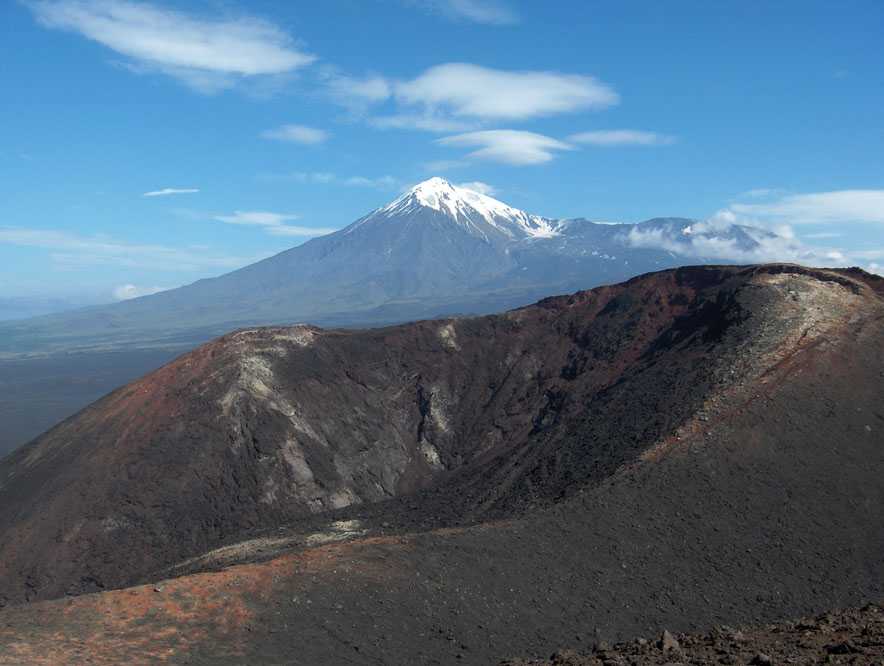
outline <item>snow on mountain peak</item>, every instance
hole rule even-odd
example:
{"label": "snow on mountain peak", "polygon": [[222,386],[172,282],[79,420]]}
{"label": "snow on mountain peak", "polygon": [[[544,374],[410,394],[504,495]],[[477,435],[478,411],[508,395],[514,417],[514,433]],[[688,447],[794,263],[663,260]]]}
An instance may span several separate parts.
{"label": "snow on mountain peak", "polygon": [[382,215],[389,216],[420,212],[421,209],[430,209],[446,214],[462,226],[471,228],[485,236],[482,226],[489,225],[510,238],[531,237],[550,237],[558,235],[551,220],[531,215],[479,192],[452,184],[440,177],[433,177],[416,185],[397,199],[377,212]]}
{"label": "snow on mountain peak", "polygon": [[458,198],[458,191],[451,183],[439,177],[434,177],[420,183],[407,192],[405,197],[418,201],[421,205],[432,208],[436,210],[442,210],[450,207],[451,203]]}

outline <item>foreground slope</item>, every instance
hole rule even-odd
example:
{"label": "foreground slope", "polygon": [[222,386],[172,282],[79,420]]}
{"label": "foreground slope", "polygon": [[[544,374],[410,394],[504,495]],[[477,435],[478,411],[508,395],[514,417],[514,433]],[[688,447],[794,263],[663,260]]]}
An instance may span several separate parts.
{"label": "foreground slope", "polygon": [[[105,399],[3,464],[3,506],[12,508],[1,537],[5,592],[12,601],[140,580],[179,577],[134,588],[0,610],[0,662],[9,663],[168,661],[179,663],[487,663],[516,655],[543,657],[565,645],[587,653],[598,642],[737,624],[762,623],[884,599],[884,412],[884,284],[860,272],[767,267],[689,269],[645,276],[616,287],[553,299],[500,317],[434,322],[359,333],[277,329],[230,336]],[[367,468],[369,457],[390,449],[403,452],[392,482],[344,471]],[[193,401],[222,436],[194,439],[207,425],[183,426],[182,406]],[[309,513],[346,488],[361,502],[332,512]],[[401,404],[389,367],[411,371]],[[347,365],[344,341],[359,347],[365,366]],[[376,483],[403,495],[373,504]],[[274,378],[249,371],[255,356],[266,359]],[[398,419],[406,419],[411,437],[394,446]],[[463,402],[449,404],[448,385],[469,389]],[[300,496],[307,468],[321,492]],[[295,454],[288,483],[273,469]],[[311,448],[305,429],[325,438],[329,449]],[[434,446],[442,469],[436,470],[421,445]],[[391,391],[381,406],[365,402],[382,389]],[[308,450],[301,462],[285,431]],[[324,464],[319,451],[343,451]],[[325,386],[322,372],[341,369]]]}
{"label": "foreground slope", "polygon": [[[747,451],[777,457],[791,440],[831,448],[826,465],[850,465],[847,478],[859,526],[858,544],[881,543],[880,505],[881,474],[882,318],[881,280],[858,272],[814,270],[788,266],[690,268],[643,276],[623,284],[556,298],[499,316],[426,322],[369,331],[328,331],[307,327],[247,330],[228,335],[113,393],[0,463],[0,599],[9,604],[116,587],[213,564],[207,552],[286,525],[296,544],[332,511],[360,523],[360,529],[426,529],[513,517],[606,484],[623,469],[648,464],[674,450],[698,447],[723,476],[714,482],[730,493],[733,473],[717,448],[704,448],[707,424],[717,417],[725,428],[745,405],[757,409],[772,390],[804,391],[795,405],[783,405],[782,420],[737,428],[730,437]],[[803,458],[790,453],[784,496],[811,492],[802,475]],[[830,490],[831,507],[818,509],[828,519],[845,509],[838,484]],[[685,493],[698,493],[697,479],[686,477]],[[631,501],[646,498],[653,476]],[[689,514],[705,522],[703,506]],[[723,519],[718,528],[730,532],[734,527]]]}

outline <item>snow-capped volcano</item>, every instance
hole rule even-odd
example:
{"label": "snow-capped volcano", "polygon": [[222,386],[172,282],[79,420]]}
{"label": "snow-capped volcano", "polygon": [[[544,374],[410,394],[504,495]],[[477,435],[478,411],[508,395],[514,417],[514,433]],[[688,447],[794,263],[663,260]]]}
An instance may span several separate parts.
{"label": "snow-capped volcano", "polygon": [[637,274],[692,262],[714,260],[716,247],[745,249],[749,258],[763,231],[740,228],[701,230],[695,221],[678,218],[656,219],[637,224],[598,224],[585,219],[553,220],[524,212],[486,195],[436,177],[417,184],[402,195],[346,227],[220,277],[203,280],[187,286],[109,306],[0,326],[0,353],[39,345],[64,345],[70,338],[104,346],[119,340],[126,344],[135,339],[149,341],[189,335],[209,336],[244,325],[307,322],[323,324],[384,322],[445,314],[490,312],[527,304],[543,296],[622,281]]}
{"label": "snow-capped volcano", "polygon": [[439,177],[433,177],[418,184],[392,202],[352,225],[345,231],[350,232],[374,221],[393,218],[410,218],[414,216],[424,216],[436,221],[442,215],[469,232],[486,240],[516,240],[526,238],[550,238],[557,235],[555,221],[529,214],[479,192],[454,185]]}

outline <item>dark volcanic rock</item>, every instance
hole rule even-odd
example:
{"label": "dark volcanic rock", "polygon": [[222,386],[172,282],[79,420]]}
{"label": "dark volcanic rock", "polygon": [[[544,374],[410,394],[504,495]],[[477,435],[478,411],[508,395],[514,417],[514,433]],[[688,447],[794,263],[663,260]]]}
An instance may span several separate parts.
{"label": "dark volcanic rock", "polygon": [[[757,616],[832,598],[832,581],[849,582],[849,601],[880,584],[881,521],[881,414],[882,302],[877,281],[863,274],[773,266],[756,268],[690,268],[644,276],[620,285],[554,298],[500,316],[434,321],[353,333],[302,327],[240,331],[218,340],[113,393],[0,463],[0,596],[12,603],[113,588],[228,562],[271,557],[294,531],[310,544],[322,539],[470,526],[494,519],[513,520],[484,533],[482,526],[415,537],[416,556],[381,554],[402,570],[415,570],[450,590],[457,631],[474,643],[478,634],[460,623],[490,615],[498,626],[507,589],[518,590],[514,602],[566,608],[591,589],[615,585],[628,608],[648,607],[640,614],[598,615],[598,627],[629,629],[626,617],[664,618],[674,604],[683,622],[702,615],[703,593],[721,601],[738,579],[759,580],[737,593],[754,595]],[[419,599],[386,580],[381,594],[413,618],[421,617]],[[330,612],[342,618],[361,612],[343,582]],[[576,572],[571,591],[562,590],[563,572]],[[851,567],[829,579],[838,559]],[[505,585],[494,570],[507,570]]]}
{"label": "dark volcanic rock", "polygon": [[[240,338],[229,337],[153,376],[113,395],[29,448],[25,457],[4,466],[2,555],[6,593],[50,596],[65,584],[115,585],[127,575],[126,555],[135,579],[159,579],[148,567],[202,553],[203,544],[225,546],[174,568],[179,574],[238,561],[244,564],[123,590],[10,607],[0,612],[0,663],[260,663],[489,664],[507,657],[582,659],[587,663],[747,663],[762,653],[778,664],[805,658],[874,664],[881,647],[879,611],[833,613],[761,630],[738,629],[884,598],[884,447],[878,433],[884,421],[881,281],[862,274],[774,266],[748,269],[701,269],[647,276],[622,286],[556,299],[502,317],[429,323],[362,333],[312,332],[312,346],[290,346],[285,356],[268,355],[277,381],[263,383],[298,404],[317,436],[337,425],[320,411],[323,400],[368,431],[393,427],[354,409],[355,398],[402,384],[373,382],[382,352],[422,374],[399,405],[408,405],[412,457],[419,457],[419,431],[437,449],[442,468],[402,465],[397,473],[419,490],[317,514],[289,487],[275,508],[260,502],[274,465],[249,472],[254,457],[274,461],[273,448],[238,445],[244,462],[229,452],[231,440],[139,439],[141,417],[159,434],[185,425],[148,406],[166,399],[183,410],[204,399],[202,418],[224,432],[232,425],[220,402],[234,387],[242,424],[253,434],[288,425],[271,417],[285,405],[244,381],[241,360],[303,330],[251,332],[240,351],[223,352]],[[434,422],[433,388],[446,371],[450,380],[487,388],[500,402],[476,392],[445,414],[452,428],[474,428],[454,437]],[[493,360],[529,341],[531,358],[574,370],[492,375]],[[346,369],[358,380],[326,388],[316,370],[331,373],[347,339],[372,363]],[[135,473],[131,485],[115,480],[115,455],[138,473],[137,459],[153,446],[154,486]],[[109,515],[156,531],[113,528],[105,538],[89,526]],[[323,496],[361,486],[336,464]],[[665,627],[679,640],[680,653],[659,651],[655,639],[616,644],[638,636],[659,637]],[[482,428],[510,427],[507,437],[480,447]],[[237,505],[261,508],[246,522],[231,508]],[[696,317],[709,301],[720,309],[720,318]],[[110,445],[97,421],[99,414],[116,430]],[[459,351],[438,333],[451,322]],[[656,309],[658,295],[665,316],[654,320],[643,313]],[[829,655],[845,643],[865,652]],[[371,441],[358,451],[385,450]]]}

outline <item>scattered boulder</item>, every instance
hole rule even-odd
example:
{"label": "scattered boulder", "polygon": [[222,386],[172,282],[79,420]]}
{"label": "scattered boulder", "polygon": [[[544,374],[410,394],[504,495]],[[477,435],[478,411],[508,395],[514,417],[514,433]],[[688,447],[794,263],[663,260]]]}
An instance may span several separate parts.
{"label": "scattered boulder", "polygon": [[680,650],[680,645],[678,641],[668,630],[664,630],[658,643],[658,647],[665,652],[670,651],[675,651]]}

